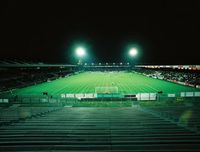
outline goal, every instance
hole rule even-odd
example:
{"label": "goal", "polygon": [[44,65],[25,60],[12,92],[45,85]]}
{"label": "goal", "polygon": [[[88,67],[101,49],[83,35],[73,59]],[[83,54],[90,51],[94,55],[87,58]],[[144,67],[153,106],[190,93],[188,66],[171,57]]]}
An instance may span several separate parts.
{"label": "goal", "polygon": [[110,87],[95,87],[95,93],[100,94],[113,94],[118,93],[118,87],[117,86],[114,86]]}

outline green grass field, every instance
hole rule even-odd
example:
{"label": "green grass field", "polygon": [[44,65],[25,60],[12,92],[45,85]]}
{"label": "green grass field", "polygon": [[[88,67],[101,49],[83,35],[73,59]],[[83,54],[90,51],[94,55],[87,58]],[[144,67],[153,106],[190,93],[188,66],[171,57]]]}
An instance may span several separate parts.
{"label": "green grass field", "polygon": [[117,86],[119,91],[119,93],[151,93],[163,90],[162,91],[165,93],[179,93],[183,91],[200,91],[200,89],[196,89],[194,88],[181,85],[165,81],[151,78],[136,73],[120,72],[85,72],[83,73],[82,73],[67,77],[58,79],[51,82],[47,82],[24,88],[13,91],[13,95],[24,96],[42,96],[42,92],[47,92],[54,97],[59,96],[59,98],[62,93],[66,94],[67,93],[94,93],[95,91],[95,87],[102,87]]}

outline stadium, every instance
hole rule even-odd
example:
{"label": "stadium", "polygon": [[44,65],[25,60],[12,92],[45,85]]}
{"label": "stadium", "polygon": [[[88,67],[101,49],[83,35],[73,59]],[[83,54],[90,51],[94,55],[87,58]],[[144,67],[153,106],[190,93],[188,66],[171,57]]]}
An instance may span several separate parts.
{"label": "stadium", "polygon": [[1,16],[0,75],[0,151],[5,152],[105,152],[200,152],[200,84],[199,39],[200,15],[197,1],[167,1],[161,0],[135,1],[92,1],[88,3],[85,1],[24,1],[9,0],[1,4]]}
{"label": "stadium", "polygon": [[[199,86],[200,82],[199,76],[200,66],[196,65],[156,65],[152,66],[144,65],[132,65],[125,63],[106,64],[100,63],[96,64],[60,65],[16,63],[7,63],[1,64],[1,93],[0,97],[1,111],[1,134],[1,150],[6,151],[31,150],[36,151],[49,149],[54,150],[89,151],[93,150],[110,151],[157,151],[167,150],[170,151],[196,151],[199,147],[199,130],[200,132],[199,109],[200,91]],[[191,80],[190,77],[196,78]],[[16,74],[21,72],[21,75]]]}

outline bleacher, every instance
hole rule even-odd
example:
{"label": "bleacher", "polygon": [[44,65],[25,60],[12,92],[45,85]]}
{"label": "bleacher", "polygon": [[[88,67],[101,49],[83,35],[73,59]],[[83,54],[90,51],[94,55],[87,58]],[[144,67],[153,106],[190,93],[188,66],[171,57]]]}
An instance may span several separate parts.
{"label": "bleacher", "polygon": [[73,108],[65,107],[61,109],[38,117],[33,117],[30,119],[22,120],[7,126],[0,126],[0,151],[53,151],[58,150],[63,151],[78,152],[82,151],[87,152],[101,151],[106,152],[147,152],[145,151],[158,152],[163,151],[168,152],[199,151],[200,145],[199,134],[184,127],[182,127],[162,118],[144,111],[137,107],[123,108]]}
{"label": "bleacher", "polygon": [[19,122],[20,120],[24,120],[41,115],[54,111],[58,109],[58,107],[28,107],[30,106],[26,107],[17,105],[12,105],[14,106],[6,107],[1,107],[0,112],[0,126],[6,126],[16,122]]}
{"label": "bleacher", "polygon": [[69,68],[64,69],[58,66],[59,67],[22,67],[24,68],[20,67],[0,67],[0,92],[3,91],[7,91],[12,89],[25,87],[36,84],[48,81],[57,79],[57,78],[66,76],[66,75],[74,72],[74,71],[67,69]]}
{"label": "bleacher", "polygon": [[150,77],[166,80],[167,80],[179,83],[177,82],[179,82],[183,84],[188,85],[195,87],[199,87],[200,85],[200,72],[196,70],[197,71],[187,70],[183,70],[165,69],[152,69],[138,68],[140,69],[135,69],[135,71],[141,73]]}
{"label": "bleacher", "polygon": [[183,106],[176,106],[158,107],[152,107],[147,109],[147,111],[150,111],[154,113],[159,115],[164,118],[167,118],[173,121],[179,125],[182,125],[188,128],[188,129],[192,129],[195,130],[200,133],[200,112],[199,114],[200,109],[199,106],[193,106],[191,105],[185,106],[181,105]]}

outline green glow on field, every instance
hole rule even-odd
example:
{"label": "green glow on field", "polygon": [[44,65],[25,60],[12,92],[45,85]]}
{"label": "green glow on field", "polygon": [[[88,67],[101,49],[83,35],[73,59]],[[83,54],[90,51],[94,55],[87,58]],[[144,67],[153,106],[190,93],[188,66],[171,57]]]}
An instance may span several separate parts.
{"label": "green glow on field", "polygon": [[156,92],[162,90],[164,94],[165,93],[177,93],[184,92],[199,91],[200,89],[198,89],[177,84],[169,82],[162,80],[150,78],[136,73],[120,72],[82,72],[84,73],[77,74],[64,78],[59,79],[49,82],[47,82],[28,87],[20,89],[13,91],[13,95],[26,96],[43,96],[41,92],[48,92],[48,94],[54,96],[54,97],[58,96],[59,98],[62,93],[66,94],[69,93],[95,93],[95,88],[98,87],[112,87],[114,83],[115,84],[114,86],[118,87],[119,94],[120,93],[151,93]]}

